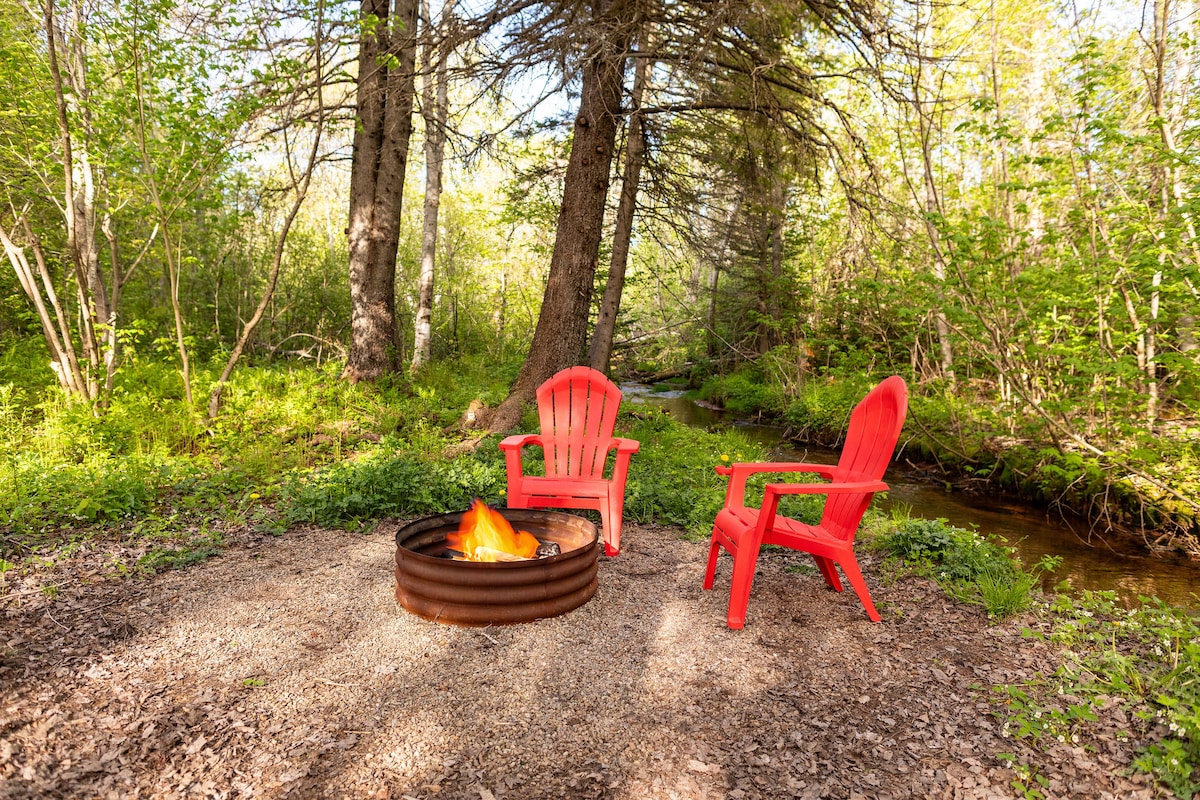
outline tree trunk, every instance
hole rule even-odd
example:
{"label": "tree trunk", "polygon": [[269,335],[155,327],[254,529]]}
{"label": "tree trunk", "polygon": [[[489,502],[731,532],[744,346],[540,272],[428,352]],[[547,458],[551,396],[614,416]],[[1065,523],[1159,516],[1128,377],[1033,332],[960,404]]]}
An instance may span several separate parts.
{"label": "tree trunk", "polygon": [[[446,70],[449,51],[448,40],[444,38],[435,46],[433,42],[434,33],[427,0],[423,1],[427,21],[427,43],[424,49],[425,74],[422,92],[422,114],[425,126],[425,151],[426,171],[420,275],[418,285],[418,301],[414,325],[414,348],[411,369],[415,371],[430,360],[436,253],[446,125],[448,113],[447,84]],[[444,34],[445,18],[438,27],[439,34]]]}
{"label": "tree trunk", "polygon": [[415,70],[417,0],[396,0],[389,16],[388,0],[361,0],[361,14],[366,27],[360,43],[357,89],[357,123],[352,154],[348,235],[352,341],[343,378],[351,381],[372,380],[396,370],[399,346],[395,317],[395,275],[406,164],[411,133]]}
{"label": "tree trunk", "polygon": [[630,37],[628,25],[634,4],[631,0],[594,0],[592,19],[593,38],[582,72],[582,89],[557,226],[556,239],[539,318],[529,352],[511,392],[491,416],[480,423],[491,430],[507,430],[519,422],[522,406],[533,398],[538,386],[559,370],[583,362],[593,281],[601,236],[620,110],[625,54]]}
{"label": "tree trunk", "polygon": [[608,280],[605,284],[604,293],[588,353],[588,364],[601,372],[608,372],[608,363],[612,358],[612,337],[617,328],[617,315],[620,310],[620,299],[625,289],[625,268],[629,263],[629,247],[634,231],[634,214],[637,208],[637,186],[642,174],[642,158],[646,148],[646,140],[641,111],[642,97],[646,91],[646,79],[650,66],[650,58],[638,58],[634,71],[634,90],[630,99],[628,130],[625,139],[625,167],[620,184],[620,200],[617,206],[617,226],[612,235],[612,257],[608,264]]}
{"label": "tree trunk", "polygon": [[786,208],[786,191],[783,177],[773,170],[766,176],[769,183],[768,196],[769,200],[762,215],[763,224],[761,248],[759,256],[759,274],[760,300],[759,309],[761,320],[758,327],[758,355],[764,355],[780,342],[779,329],[782,314],[779,300],[780,282],[782,277],[784,217]]}
{"label": "tree trunk", "polygon": [[640,108],[650,64],[649,57],[638,57],[635,67],[635,75],[627,125],[627,141],[620,199],[617,213],[609,273],[588,354],[588,363],[592,368],[602,372],[608,372],[616,321],[620,307],[631,240],[636,202],[644,151],[644,124]]}
{"label": "tree trunk", "polygon": [[[71,10],[69,26],[62,34],[67,46],[64,56],[67,60],[65,77],[59,63],[59,41],[53,0],[45,0],[43,19],[49,69],[53,86],[64,176],[63,210],[73,277],[79,304],[80,341],[90,369],[83,373],[74,352],[69,329],[62,329],[64,354],[73,363],[69,368],[74,373],[70,382],[74,394],[93,401],[99,396],[100,350],[96,333],[96,323],[108,323],[107,304],[100,272],[95,234],[95,210],[93,173],[85,146],[76,151],[69,118],[71,102],[75,104],[85,119],[85,139],[87,126],[88,98],[85,48],[82,30],[81,9],[77,6]],[[99,288],[99,305],[104,315],[99,317],[93,285]],[[41,251],[35,246],[35,253],[41,262]],[[66,370],[68,365],[59,361],[59,368]],[[67,98],[67,87],[72,95],[70,104]],[[52,305],[58,306],[57,298],[52,298]]]}
{"label": "tree trunk", "polygon": [[24,225],[33,250],[38,268],[36,276],[23,248],[18,246],[1,226],[0,240],[14,269],[21,287],[35,307],[51,358],[51,366],[64,392],[69,396],[87,398],[86,386],[75,351],[68,319],[58,298],[39,245],[32,236],[27,223],[19,219]]}

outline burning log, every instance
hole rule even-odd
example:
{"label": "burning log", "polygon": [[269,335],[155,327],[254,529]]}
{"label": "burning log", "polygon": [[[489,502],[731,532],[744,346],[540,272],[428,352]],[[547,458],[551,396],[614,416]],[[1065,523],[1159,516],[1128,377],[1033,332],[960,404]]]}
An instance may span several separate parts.
{"label": "burning log", "polygon": [[533,560],[529,558],[502,550],[483,545],[479,545],[475,547],[472,560],[490,562],[513,562]]}
{"label": "burning log", "polygon": [[481,545],[474,546],[471,556],[460,550],[446,547],[441,557],[462,561],[493,562],[513,562],[537,560],[559,555],[562,551],[560,545],[556,542],[544,542],[540,540],[534,556],[524,557],[502,550]]}
{"label": "burning log", "polygon": [[463,515],[458,530],[448,535],[446,539],[449,546],[463,553],[466,560],[485,562],[530,560],[536,558],[541,542],[528,532],[517,530],[501,515],[476,498],[470,510]]}

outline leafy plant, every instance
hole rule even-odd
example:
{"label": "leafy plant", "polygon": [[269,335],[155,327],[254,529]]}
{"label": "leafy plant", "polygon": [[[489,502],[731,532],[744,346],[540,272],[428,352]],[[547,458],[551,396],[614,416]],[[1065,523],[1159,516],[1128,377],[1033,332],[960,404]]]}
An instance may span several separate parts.
{"label": "leafy plant", "polygon": [[1022,567],[1013,550],[974,532],[950,526],[945,519],[928,520],[908,518],[903,511],[898,511],[890,529],[879,531],[872,541],[872,546],[882,551],[904,567],[934,578],[953,597],[961,601],[982,605],[992,618],[1007,618],[1031,607],[1041,574],[1056,569],[1062,558],[1045,557],[1029,571]]}
{"label": "leafy plant", "polygon": [[344,525],[387,516],[404,516],[465,510],[475,497],[494,504],[502,497],[506,484],[503,458],[495,444],[484,442],[473,455],[448,460],[405,449],[384,450],[363,459],[338,463],[316,472],[292,474],[282,485],[281,494],[285,517],[292,522],[311,522],[325,526]]}
{"label": "leafy plant", "polygon": [[168,570],[185,568],[205,561],[221,552],[222,538],[216,534],[199,536],[181,545],[173,546],[156,546],[136,561],[135,570],[143,575],[151,575]]}
{"label": "leafy plant", "polygon": [[1139,738],[1148,741],[1134,761],[1134,768],[1149,774],[1177,796],[1188,799],[1200,791],[1200,661],[1200,620],[1193,612],[1168,606],[1157,600],[1143,598],[1141,607],[1126,610],[1117,606],[1114,594],[1086,592],[1078,599],[1059,594],[1049,607],[1048,632],[1027,631],[1028,635],[1043,637],[1067,647],[1067,659],[1051,676],[1021,685],[1001,687],[1006,707],[1006,733],[1037,742],[1049,735],[1061,741],[1074,741],[1096,717],[1100,703],[1111,706],[1114,697],[1142,729]]}

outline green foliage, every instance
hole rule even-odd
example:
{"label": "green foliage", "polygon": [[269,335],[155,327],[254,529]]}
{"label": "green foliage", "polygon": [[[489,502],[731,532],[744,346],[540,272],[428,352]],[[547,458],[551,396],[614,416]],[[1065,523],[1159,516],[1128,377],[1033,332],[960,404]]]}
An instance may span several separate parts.
{"label": "green foliage", "polygon": [[1034,765],[1019,762],[1015,754],[1005,753],[997,754],[997,759],[1008,765],[1015,775],[1011,785],[1024,800],[1045,800],[1046,795],[1043,791],[1049,789],[1049,779],[1040,773],[1039,769]]}
{"label": "green foliage", "polygon": [[135,566],[135,571],[146,576],[169,570],[185,568],[205,561],[221,553],[222,541],[219,535],[208,534],[191,538],[183,543],[171,546],[156,546],[138,559]]}
{"label": "green foliage", "polygon": [[783,404],[784,396],[782,389],[779,385],[766,382],[762,372],[752,366],[738,372],[723,376],[715,376],[705,381],[699,391],[702,398],[720,405],[733,414],[741,416],[775,415]]}
{"label": "green foliage", "polygon": [[810,437],[815,441],[838,442],[845,433],[852,410],[872,388],[860,375],[854,379],[846,378],[823,381],[810,381],[805,383],[797,398],[788,405],[784,413],[785,422],[795,429],[801,437]]}
{"label": "green foliage", "polygon": [[711,533],[712,522],[723,503],[727,479],[716,474],[714,466],[729,461],[759,461],[765,458],[765,448],[735,430],[714,433],[687,427],[660,410],[650,408],[622,417],[632,422],[622,435],[638,440],[641,444],[639,452],[633,456],[626,485],[625,515],[639,521],[678,525],[697,537]]}
{"label": "green foliage", "polygon": [[[494,443],[479,460],[440,461],[436,455],[454,441],[441,428],[457,419],[474,396],[497,403],[515,367],[479,358],[437,364],[424,371],[415,385],[403,382],[354,385],[339,380],[336,367],[292,369],[285,364],[239,370],[227,391],[225,407],[216,422],[208,426],[178,398],[162,398],[165,390],[179,391],[171,366],[139,360],[122,373],[105,414],[62,399],[53,388],[43,389],[42,402],[25,403],[21,379],[36,366],[21,359],[0,359],[0,374],[16,379],[0,386],[0,439],[5,457],[0,462],[0,531],[4,531],[2,555],[25,554],[119,526],[137,538],[180,539],[189,554],[212,549],[187,545],[189,526],[219,520],[276,533],[288,519],[313,519],[341,523],[394,510],[462,507],[474,495],[495,499],[503,487],[503,467]],[[162,554],[151,554],[149,568],[195,555],[178,556],[168,543]]]}
{"label": "green foliage", "polygon": [[1062,559],[1045,558],[1029,571],[1023,569],[1012,548],[1005,547],[974,532],[948,525],[945,519],[913,519],[900,512],[888,530],[880,531],[871,544],[907,568],[932,577],[955,599],[984,606],[990,617],[1004,619],[1031,607],[1035,597],[1034,591],[1043,572],[1052,571]]}
{"label": "green foliage", "polygon": [[406,517],[465,510],[475,497],[494,505],[502,500],[506,487],[504,460],[495,441],[485,440],[473,456],[461,456],[452,460],[437,459],[423,453],[388,448],[364,459],[337,463],[313,473],[295,475],[284,482],[281,491],[285,517],[292,522],[310,522],[325,526],[347,525],[388,516]]}
{"label": "green foliage", "polygon": [[1200,656],[1200,619],[1191,611],[1170,607],[1157,600],[1143,598],[1138,608],[1124,609],[1117,605],[1114,593],[1085,592],[1081,598],[1055,597],[1047,623],[1026,634],[1047,639],[1064,647],[1065,661],[1051,676],[1022,685],[1002,687],[1007,734],[1039,743],[1046,739],[1075,742],[1086,735],[1087,725],[1111,709],[1120,708],[1130,722],[1124,736],[1146,742],[1134,762],[1135,769],[1150,774],[1177,797],[1190,798],[1200,791]]}

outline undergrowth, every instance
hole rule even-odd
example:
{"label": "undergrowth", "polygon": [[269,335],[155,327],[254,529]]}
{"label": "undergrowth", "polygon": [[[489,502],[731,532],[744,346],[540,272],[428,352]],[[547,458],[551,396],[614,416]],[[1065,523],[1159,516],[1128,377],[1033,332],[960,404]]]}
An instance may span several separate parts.
{"label": "undergrowth", "polygon": [[1028,570],[1021,564],[1014,550],[976,532],[949,525],[945,519],[912,519],[904,509],[894,509],[890,522],[885,522],[870,540],[870,546],[883,552],[902,569],[933,578],[952,597],[960,601],[982,606],[993,619],[1005,619],[1030,608],[1037,598],[1036,588],[1043,573],[1053,571],[1062,560],[1058,557],[1045,557]]}
{"label": "undergrowth", "polygon": [[1200,792],[1200,619],[1193,612],[1169,606],[1152,598],[1142,598],[1139,608],[1122,609],[1114,592],[1084,592],[1078,599],[1059,594],[1046,607],[1042,624],[1026,630],[1026,636],[1052,641],[1062,647],[1065,659],[1052,675],[997,689],[1003,707],[1004,733],[1043,748],[1056,742],[1078,744],[1101,715],[1115,715],[1126,722],[1117,737],[1139,742],[1133,769],[1149,774],[1179,798],[1191,798]]}
{"label": "undergrowth", "polygon": [[[913,460],[936,464],[951,481],[985,482],[1038,503],[1058,505],[1092,519],[1133,530],[1150,529],[1159,545],[1200,557],[1200,517],[1194,498],[1200,490],[1200,434],[1194,414],[1163,422],[1154,432],[1117,421],[1107,427],[1081,420],[1081,438],[1104,451],[1100,454],[1077,446],[1072,439],[1048,431],[1042,418],[964,383],[956,387],[929,385],[910,389],[908,420],[897,452]],[[697,391],[700,397],[720,404],[737,416],[774,419],[802,441],[838,447],[853,407],[885,373],[872,374],[873,365],[802,369],[780,349],[729,374],[706,376]]]}
{"label": "undergrowth", "polygon": [[[379,467],[393,454],[399,463],[423,463],[457,439],[442,432],[476,396],[494,404],[505,395],[512,370],[478,358],[430,365],[412,382],[400,379],[372,384],[351,384],[341,380],[336,366],[244,365],[226,389],[221,415],[211,423],[182,399],[179,375],[167,364],[139,361],[125,366],[106,410],[66,400],[53,385],[31,392],[18,359],[0,365],[14,380],[0,386],[0,556],[11,564],[108,531],[137,539],[158,520],[181,532],[204,523],[253,524],[273,531],[292,519],[326,520],[336,516],[316,500],[321,488],[344,480],[349,488],[333,491],[326,503],[337,508],[338,519],[353,519],[370,512],[372,506],[387,512],[405,506],[393,496],[406,490],[415,497],[408,505],[426,509],[450,502],[468,491],[490,492],[495,476],[472,476],[490,466],[433,467],[434,483],[422,484],[399,466]],[[196,396],[216,376],[214,365],[197,369]],[[381,488],[355,486],[376,480]]]}
{"label": "undergrowth", "polygon": [[[1024,683],[994,687],[1004,735],[1043,749],[1059,745],[1089,747],[1088,727],[1108,713],[1120,722],[1117,738],[1138,743],[1133,768],[1149,775],[1180,799],[1200,795],[1200,618],[1194,612],[1169,606],[1155,598],[1140,598],[1139,608],[1121,608],[1114,592],[1083,592],[1078,598],[1059,593],[1046,600],[1037,589],[1042,572],[1055,570],[1058,558],[1045,558],[1031,569],[1024,569],[1009,549],[972,532],[947,525],[944,520],[909,519],[903,512],[879,523],[869,541],[901,569],[932,577],[955,599],[985,606],[990,617],[1005,618],[1030,609],[1036,612],[1024,635],[1056,643],[1064,659],[1051,676],[1039,675]],[[1015,771],[1014,787],[1026,797],[1046,797],[1036,764],[1020,763],[1011,752],[996,754]]]}

